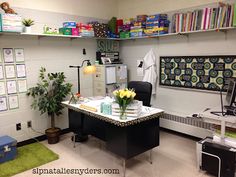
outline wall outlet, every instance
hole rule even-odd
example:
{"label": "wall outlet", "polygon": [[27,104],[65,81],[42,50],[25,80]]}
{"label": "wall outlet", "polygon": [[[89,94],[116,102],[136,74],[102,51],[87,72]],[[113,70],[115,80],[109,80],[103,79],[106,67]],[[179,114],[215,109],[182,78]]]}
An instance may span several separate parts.
{"label": "wall outlet", "polygon": [[17,131],[21,130],[21,123],[17,123],[16,125],[16,129]]}
{"label": "wall outlet", "polygon": [[32,126],[32,121],[27,121],[27,128],[31,128]]}

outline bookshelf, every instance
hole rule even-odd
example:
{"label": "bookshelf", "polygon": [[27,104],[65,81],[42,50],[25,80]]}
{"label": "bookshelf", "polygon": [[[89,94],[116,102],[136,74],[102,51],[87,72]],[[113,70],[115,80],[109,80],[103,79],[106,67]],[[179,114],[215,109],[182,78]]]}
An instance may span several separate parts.
{"label": "bookshelf", "polygon": [[214,5],[206,5],[205,7],[197,8],[185,11],[172,13],[170,20],[171,22],[170,29],[173,33],[193,31],[204,30],[217,29],[221,28],[232,27],[236,25],[236,14],[235,16],[236,7],[235,3],[231,2],[219,2],[219,3],[213,6]]}
{"label": "bookshelf", "polygon": [[39,39],[47,37],[50,38],[66,38],[64,39],[68,38],[72,40],[73,39],[101,39],[113,40],[117,40],[119,39],[111,38],[103,38],[93,37],[77,36],[70,35],[50,34],[34,33],[23,33],[7,32],[0,32],[0,36],[14,36],[31,37],[37,37]]}

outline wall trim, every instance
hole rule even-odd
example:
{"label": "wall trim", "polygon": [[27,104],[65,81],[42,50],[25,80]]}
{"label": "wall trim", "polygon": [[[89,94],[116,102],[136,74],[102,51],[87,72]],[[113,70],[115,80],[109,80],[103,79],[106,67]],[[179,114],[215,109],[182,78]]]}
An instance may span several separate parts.
{"label": "wall trim", "polygon": [[[36,137],[28,139],[29,140],[20,141],[22,142],[17,142],[17,147],[20,147],[25,145],[34,143],[38,141],[43,141],[47,139],[46,135],[42,135],[37,137]],[[67,128],[62,130],[61,131],[61,135],[71,132],[69,128]]]}

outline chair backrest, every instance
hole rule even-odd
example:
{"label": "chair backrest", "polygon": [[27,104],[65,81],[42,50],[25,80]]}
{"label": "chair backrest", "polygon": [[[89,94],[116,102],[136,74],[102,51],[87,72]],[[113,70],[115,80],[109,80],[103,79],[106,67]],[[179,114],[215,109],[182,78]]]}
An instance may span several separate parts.
{"label": "chair backrest", "polygon": [[130,89],[134,89],[136,93],[135,99],[141,101],[143,101],[143,105],[146,106],[150,106],[148,107],[152,106],[150,105],[152,90],[152,84],[148,82],[138,81],[130,81],[128,84],[128,88]]}

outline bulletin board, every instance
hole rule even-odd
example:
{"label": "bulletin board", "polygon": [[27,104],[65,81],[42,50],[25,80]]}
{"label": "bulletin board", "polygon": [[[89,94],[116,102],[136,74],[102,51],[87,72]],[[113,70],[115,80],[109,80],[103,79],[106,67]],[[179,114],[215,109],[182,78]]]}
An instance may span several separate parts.
{"label": "bulletin board", "polygon": [[192,88],[197,89],[218,91],[222,88],[223,91],[227,91],[227,83],[230,78],[236,79],[236,55],[231,55],[229,56],[166,56],[160,57],[160,85],[168,86],[173,87],[177,87]]}

